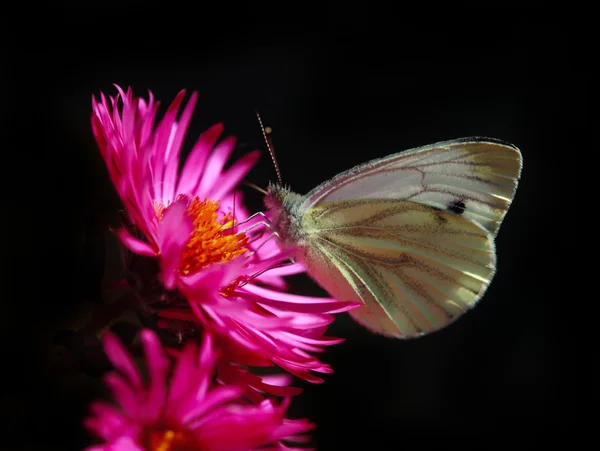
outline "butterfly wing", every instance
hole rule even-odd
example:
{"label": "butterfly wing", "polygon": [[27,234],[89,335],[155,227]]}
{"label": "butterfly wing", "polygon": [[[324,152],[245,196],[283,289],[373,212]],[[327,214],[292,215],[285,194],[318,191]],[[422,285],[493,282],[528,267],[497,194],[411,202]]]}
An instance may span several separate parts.
{"label": "butterfly wing", "polygon": [[307,210],[322,203],[361,198],[386,198],[407,200],[435,207],[464,217],[481,225],[491,234],[496,234],[514,195],[522,166],[521,154],[518,149],[510,144],[489,138],[465,138],[457,140],[442,142],[406,151],[366,163],[342,173],[311,191],[306,198],[302,209]]}
{"label": "butterfly wing", "polygon": [[326,203],[313,208],[305,213],[302,220],[302,228],[305,233],[304,257],[310,274],[337,299],[361,301],[366,305],[350,312],[355,319],[374,331],[387,335],[405,338],[416,336],[442,328],[473,306],[483,294],[494,274],[495,258],[493,238],[482,226],[463,217],[429,206],[413,202],[391,199],[358,199]]}

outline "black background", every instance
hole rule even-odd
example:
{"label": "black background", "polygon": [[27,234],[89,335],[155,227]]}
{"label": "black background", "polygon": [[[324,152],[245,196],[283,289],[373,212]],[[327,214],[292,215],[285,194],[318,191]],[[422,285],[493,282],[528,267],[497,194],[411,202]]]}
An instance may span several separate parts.
{"label": "black background", "polygon": [[[7,443],[26,449],[80,449],[89,440],[80,430],[80,421],[92,394],[83,391],[74,396],[58,391],[44,364],[50,330],[83,300],[98,296],[98,273],[82,238],[107,224],[118,206],[89,127],[92,94],[114,93],[113,82],[144,96],[149,88],[166,106],[182,88],[199,91],[199,101],[186,142],[187,150],[200,132],[216,122],[224,121],[226,134],[238,136],[237,156],[256,148],[265,149],[254,113],[255,107],[274,130],[273,140],[284,179],[300,194],[352,165],[408,148],[465,136],[490,136],[514,143],[523,151],[524,167],[517,195],[497,238],[499,272],[480,305],[449,328],[421,339],[403,342],[373,335],[340,314],[329,334],[348,338],[322,356],[337,371],[320,386],[303,385],[306,391],[294,400],[291,414],[316,421],[312,444],[322,451],[352,447],[367,449],[427,449],[443,446],[489,447],[505,441],[512,446],[547,443],[564,436],[578,419],[575,364],[578,348],[570,341],[576,324],[566,318],[577,300],[579,280],[570,275],[577,260],[573,193],[582,191],[577,169],[592,163],[589,137],[591,76],[585,44],[586,23],[532,9],[466,9],[454,13],[351,10],[349,6],[328,10],[290,7],[285,20],[271,18],[267,7],[258,6],[248,15],[229,7],[224,11],[180,9],[173,19],[168,8],[154,9],[132,2],[113,9],[57,10],[29,18],[4,38],[8,59],[3,71],[4,185],[3,235],[5,242],[2,303],[3,426],[8,427]],[[276,176],[267,153],[247,179],[263,187]],[[306,294],[323,293],[305,278],[295,288]],[[247,189],[248,205],[261,209],[261,196]]]}

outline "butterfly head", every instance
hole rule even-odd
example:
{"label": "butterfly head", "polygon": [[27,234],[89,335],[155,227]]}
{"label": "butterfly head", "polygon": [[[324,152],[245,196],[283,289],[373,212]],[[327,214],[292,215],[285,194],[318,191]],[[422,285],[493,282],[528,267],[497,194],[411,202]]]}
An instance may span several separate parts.
{"label": "butterfly head", "polygon": [[267,189],[267,194],[265,197],[265,205],[269,213],[272,227],[279,235],[284,244],[289,245],[297,244],[301,236],[300,231],[301,211],[301,207],[304,197],[279,184],[270,183]]}

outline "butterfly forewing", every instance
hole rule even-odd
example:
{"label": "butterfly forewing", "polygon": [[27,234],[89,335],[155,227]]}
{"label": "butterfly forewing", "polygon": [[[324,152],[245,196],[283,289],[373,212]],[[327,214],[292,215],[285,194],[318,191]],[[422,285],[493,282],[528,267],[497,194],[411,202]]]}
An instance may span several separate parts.
{"label": "butterfly forewing", "polygon": [[343,200],[373,198],[401,199],[436,207],[478,223],[491,233],[496,234],[514,195],[521,169],[521,155],[517,148],[509,144],[487,138],[467,138],[444,142],[406,151],[378,160],[371,161],[342,173],[311,191],[307,196],[304,205],[305,210],[324,203]]}
{"label": "butterfly forewing", "polygon": [[357,199],[324,203],[309,210],[304,214],[301,225],[307,241],[306,261],[310,273],[327,289],[341,299],[362,301],[366,305],[350,313],[354,318],[368,327],[381,333],[401,337],[411,337],[439,329],[473,306],[482,295],[493,276],[495,265],[495,256],[492,236],[481,226],[461,216],[415,202],[391,199]]}

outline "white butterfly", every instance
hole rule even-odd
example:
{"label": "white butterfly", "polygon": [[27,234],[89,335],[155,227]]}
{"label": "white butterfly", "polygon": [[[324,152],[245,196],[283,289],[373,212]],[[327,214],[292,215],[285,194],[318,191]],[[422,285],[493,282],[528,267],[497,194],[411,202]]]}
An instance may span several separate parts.
{"label": "white butterfly", "polygon": [[352,317],[373,331],[390,336],[405,338],[422,335],[444,327],[476,304],[494,276],[496,259],[494,239],[515,193],[522,166],[521,152],[513,145],[491,138],[464,138],[429,145],[368,162],[342,173],[317,187],[304,196],[294,193],[278,184],[270,184],[264,201],[271,215],[271,227],[277,234],[283,247],[296,246],[296,259],[305,263],[310,275],[333,296],[343,301],[359,301],[366,304],[350,312]]}

